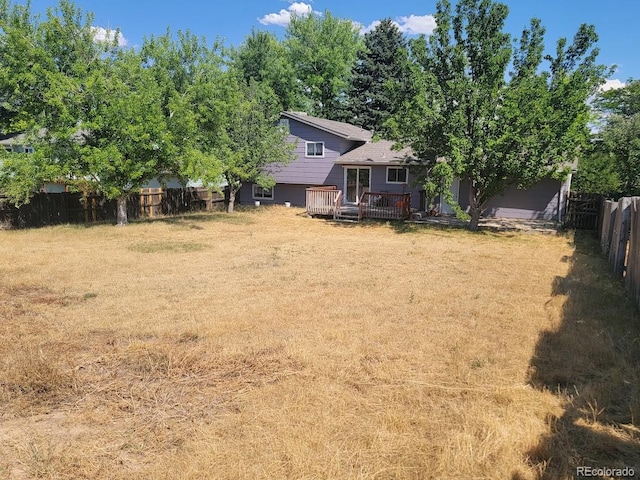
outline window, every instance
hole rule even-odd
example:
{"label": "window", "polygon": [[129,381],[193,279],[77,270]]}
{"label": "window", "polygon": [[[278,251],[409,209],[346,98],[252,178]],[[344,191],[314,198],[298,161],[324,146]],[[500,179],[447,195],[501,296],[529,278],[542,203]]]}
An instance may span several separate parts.
{"label": "window", "polygon": [[306,157],[324,157],[324,142],[306,142]]}
{"label": "window", "polygon": [[18,153],[27,153],[31,154],[35,152],[34,151],[33,147],[24,147],[20,145],[16,145],[12,146],[6,146],[5,149],[7,152]]}
{"label": "window", "polygon": [[402,184],[407,183],[408,177],[408,168],[404,167],[387,167],[387,179],[386,183],[391,184]]}
{"label": "window", "polygon": [[252,194],[254,199],[262,199],[273,200],[274,194],[273,188],[264,188],[258,185],[254,184],[252,186]]}

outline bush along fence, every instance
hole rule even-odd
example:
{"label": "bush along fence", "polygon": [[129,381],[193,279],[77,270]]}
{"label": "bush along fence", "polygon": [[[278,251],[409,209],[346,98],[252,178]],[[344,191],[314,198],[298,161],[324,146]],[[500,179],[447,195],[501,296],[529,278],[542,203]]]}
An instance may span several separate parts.
{"label": "bush along fence", "polygon": [[[75,224],[116,221],[116,201],[106,199],[103,195],[94,193],[65,192],[61,193],[36,193],[28,204],[16,207],[0,194],[0,228],[26,228],[68,223]],[[195,211],[212,210],[222,206],[225,197],[204,188],[189,188],[167,189],[159,188],[155,189],[143,189],[129,197],[127,204],[128,219],[152,218],[163,215],[172,215]]]}
{"label": "bush along fence", "polygon": [[600,223],[600,243],[603,254],[607,257],[615,275],[624,278],[626,285],[638,307],[640,307],[640,197],[624,197],[616,201],[608,200],[604,202],[602,212],[602,219]]}

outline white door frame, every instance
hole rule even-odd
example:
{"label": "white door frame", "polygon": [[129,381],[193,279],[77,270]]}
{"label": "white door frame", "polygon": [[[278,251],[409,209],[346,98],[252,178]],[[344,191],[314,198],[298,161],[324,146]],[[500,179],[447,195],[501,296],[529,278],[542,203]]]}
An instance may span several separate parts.
{"label": "white door frame", "polygon": [[[357,204],[360,198],[364,192],[360,190],[360,170],[369,170],[369,184],[367,187],[363,187],[369,191],[371,190],[371,177],[372,171],[371,167],[367,166],[344,166],[344,179],[343,202],[346,203]],[[354,170],[358,170],[356,184],[356,202],[351,202],[347,200],[347,173],[349,169]]]}

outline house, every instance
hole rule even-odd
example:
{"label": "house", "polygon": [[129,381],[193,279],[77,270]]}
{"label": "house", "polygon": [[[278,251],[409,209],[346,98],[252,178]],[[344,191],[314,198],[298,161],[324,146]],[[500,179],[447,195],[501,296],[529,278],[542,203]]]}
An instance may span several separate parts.
{"label": "house", "polygon": [[[29,145],[24,134],[20,133],[21,134],[8,134],[0,135],[0,147],[4,149],[5,151],[15,153],[33,153],[34,151],[33,147]],[[43,183],[41,191],[47,193],[61,193],[68,190],[65,184],[61,182],[51,181]]]}
{"label": "house", "polygon": [[277,183],[272,189],[264,189],[256,184],[245,184],[240,190],[237,201],[242,204],[252,204],[256,201],[266,204],[283,204],[287,201],[296,206],[306,206],[306,188],[317,186],[334,186],[343,192],[343,203],[356,205],[364,193],[375,192],[394,194],[411,193],[411,208],[420,208],[420,196],[417,188],[411,186],[412,178],[408,162],[415,159],[411,157],[410,150],[393,151],[391,141],[372,141],[372,132],[346,123],[318,118],[299,112],[284,112],[281,116],[281,124],[288,126],[289,132],[288,141],[296,144],[296,159],[287,165],[272,172]]}
{"label": "house", "polygon": [[[417,161],[410,149],[397,151],[392,148],[393,142],[384,140],[374,141],[370,131],[346,123],[317,118],[298,112],[282,112],[280,123],[289,127],[288,141],[296,144],[296,157],[294,161],[278,170],[272,171],[277,184],[272,189],[265,189],[255,184],[244,184],[236,201],[242,204],[252,204],[257,201],[265,205],[289,203],[296,206],[306,206],[306,192],[309,187],[332,186],[342,192],[341,201],[344,205],[356,205],[365,193],[370,192],[393,195],[410,194],[410,209],[421,211],[426,210],[425,200],[420,187],[414,185],[411,164]],[[490,200],[482,215],[486,217],[561,220],[571,180],[570,176],[563,182],[547,177],[529,189],[521,190],[514,187]],[[452,186],[453,197],[465,211],[468,207],[467,182],[456,179]],[[451,208],[441,196],[435,206],[442,214],[452,214]]]}
{"label": "house", "polygon": [[[194,187],[201,187],[201,183],[183,180],[173,175],[169,174],[164,177],[155,177],[146,182],[141,188],[146,189],[171,188],[176,189]],[[15,153],[34,153],[34,148],[28,145],[28,141],[25,134],[21,133],[8,134],[0,135],[0,148],[4,148],[5,151]],[[51,180],[44,183],[39,190],[43,193],[61,193],[69,191],[69,183],[62,180],[58,181]]]}

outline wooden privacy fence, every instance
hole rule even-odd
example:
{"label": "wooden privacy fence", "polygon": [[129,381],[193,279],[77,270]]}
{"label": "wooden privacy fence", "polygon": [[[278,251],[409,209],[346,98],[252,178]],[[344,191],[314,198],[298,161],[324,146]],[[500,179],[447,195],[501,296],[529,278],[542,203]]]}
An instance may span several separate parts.
{"label": "wooden privacy fence", "polygon": [[[67,223],[75,224],[116,221],[116,201],[106,199],[103,195],[93,193],[66,192],[62,193],[36,193],[29,203],[16,208],[6,198],[0,195],[0,227],[9,228],[25,228]],[[127,203],[127,211],[129,219],[150,218],[162,215],[171,215],[195,211],[212,209],[224,200],[223,196],[203,188],[143,189],[129,197]]]}
{"label": "wooden privacy fence", "polygon": [[603,254],[607,257],[612,269],[616,275],[624,278],[627,287],[633,296],[636,303],[640,308],[640,197],[624,197],[617,201],[604,201],[602,212],[602,218],[600,232],[600,244]]}

